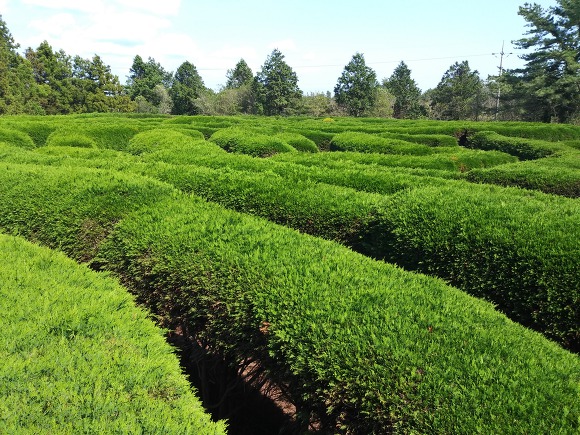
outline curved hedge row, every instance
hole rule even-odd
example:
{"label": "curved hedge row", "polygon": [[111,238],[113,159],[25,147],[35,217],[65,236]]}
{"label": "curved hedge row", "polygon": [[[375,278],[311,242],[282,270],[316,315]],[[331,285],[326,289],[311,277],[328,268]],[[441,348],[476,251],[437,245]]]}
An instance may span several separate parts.
{"label": "curved hedge row", "polygon": [[523,160],[530,160],[543,158],[552,155],[558,151],[566,150],[566,146],[550,142],[528,139],[503,136],[495,132],[487,131],[481,131],[469,137],[468,146],[483,150],[495,150],[505,152],[515,156]]}
{"label": "curved hedge row", "polygon": [[371,134],[356,132],[343,132],[335,135],[330,144],[330,151],[344,151],[368,153],[395,154],[427,155],[432,153],[431,148],[425,145],[416,144],[397,139],[391,139],[385,138]]}
{"label": "curved hedge row", "polygon": [[[346,188],[279,176],[271,172],[248,173],[230,170],[155,164],[139,164],[121,159],[117,164],[114,159],[88,163],[110,168],[119,168],[166,181],[186,192],[192,192],[236,210],[255,214],[311,234],[338,241],[375,258],[385,258],[413,269],[418,268],[448,279],[463,289],[494,301],[513,319],[542,332],[571,349],[577,349],[580,343],[580,329],[576,320],[578,315],[578,272],[573,272],[576,256],[580,211],[573,201],[528,193],[442,180],[437,187],[430,187],[405,175],[401,181],[411,188],[446,193],[450,210],[443,208],[432,215],[430,204],[412,200],[414,190],[401,190],[404,185],[399,182],[392,183],[392,191],[402,191],[397,196],[404,206],[395,206],[382,197]],[[416,231],[403,225],[410,220],[399,218],[418,207],[432,218],[426,218],[424,239],[416,235],[417,254],[401,253],[399,245],[412,246],[405,238]],[[472,259],[472,248],[487,260],[479,262]],[[460,204],[475,204],[473,207],[457,207],[456,202]],[[505,275],[490,273],[507,268]],[[559,281],[558,276],[571,276],[567,281]],[[457,229],[449,235],[446,231],[451,226]],[[525,286],[520,280],[524,274],[527,278]],[[473,246],[463,240],[458,236],[467,237]],[[451,257],[443,255],[440,251],[447,251]],[[452,254],[460,246],[465,247]]]}
{"label": "curved hedge row", "polygon": [[[93,264],[115,271],[132,290],[170,324],[183,322],[187,329],[235,362],[257,360],[270,377],[286,386],[302,417],[314,416],[323,431],[343,433],[383,433],[390,430],[402,433],[451,433],[462,431],[473,433],[572,433],[578,429],[580,360],[534,333],[508,320],[487,303],[473,298],[437,280],[413,274],[355,253],[336,244],[311,237],[195,199],[176,194],[122,218],[104,243],[98,243],[98,255]],[[12,216],[27,214],[28,219],[21,224],[58,237],[60,226],[75,226],[80,216],[61,212],[70,207],[83,211],[83,219],[98,219],[101,214],[89,192],[95,192],[101,202],[105,197],[144,196],[144,204],[153,195],[127,187],[152,182],[124,177],[114,188],[109,181],[121,176],[105,172],[76,171],[69,182],[71,168],[39,168],[2,164],[8,171],[0,171],[1,207],[16,211]],[[4,185],[8,179],[23,189],[17,193]],[[51,190],[41,201],[39,183]],[[0,216],[10,217],[3,209]]]}
{"label": "curved hedge row", "polygon": [[46,141],[45,146],[65,146],[69,147],[92,148],[97,148],[97,144],[95,140],[82,133],[80,129],[57,129],[48,136]]}
{"label": "curved hedge row", "polygon": [[112,279],[88,270],[60,254],[13,237],[0,234],[0,298],[2,341],[0,348],[0,393],[2,400],[0,407],[0,431],[4,433],[116,433],[181,434],[224,434],[224,423],[213,423],[193,394],[170,347],[142,309],[137,308],[129,294]]}
{"label": "curved hedge row", "polygon": [[439,148],[429,148],[432,154],[426,155],[400,155],[345,152],[319,153],[315,155],[303,154],[281,154],[271,157],[271,160],[310,166],[320,167],[343,168],[353,164],[382,166],[389,167],[399,167],[417,169],[450,171],[460,173],[475,168],[488,167],[508,163],[516,162],[517,158],[508,154],[496,151],[486,151],[465,149],[460,147],[449,148],[444,146]]}
{"label": "curved hedge row", "polygon": [[386,132],[388,133],[379,133],[378,136],[386,138],[396,139],[416,143],[422,144],[433,147],[437,147],[441,146],[448,147],[453,147],[458,145],[458,141],[454,136],[441,134],[421,134],[399,133]]}
{"label": "curved hedge row", "polygon": [[533,164],[521,163],[513,165],[505,165],[492,168],[471,170],[466,176],[466,179],[472,182],[480,183],[495,184],[505,186],[515,186],[573,198],[580,198],[580,171],[575,168],[537,165],[535,160]]}
{"label": "curved hedge row", "polygon": [[295,152],[297,150],[279,138],[253,132],[250,130],[245,130],[232,127],[219,130],[211,135],[210,140],[215,143],[228,152],[246,154],[257,157],[267,157],[279,153]]}

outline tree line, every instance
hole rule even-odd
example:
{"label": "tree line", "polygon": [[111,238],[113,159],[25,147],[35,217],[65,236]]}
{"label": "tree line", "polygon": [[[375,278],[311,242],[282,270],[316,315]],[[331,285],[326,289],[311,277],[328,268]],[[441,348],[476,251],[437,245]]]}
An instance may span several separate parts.
{"label": "tree line", "polygon": [[131,112],[185,115],[205,114],[214,115],[254,114],[261,115],[356,116],[390,117],[407,119],[426,118],[445,120],[516,120],[550,122],[580,122],[580,5],[577,0],[558,0],[556,6],[545,9],[536,4],[526,4],[519,9],[519,14],[527,21],[529,29],[522,39],[515,42],[517,48],[533,50],[521,56],[526,62],[523,68],[505,71],[501,74],[482,79],[477,71],[470,68],[468,61],[454,63],[444,74],[436,87],[423,92],[412,77],[410,68],[402,61],[390,76],[379,82],[375,71],[366,64],[363,53],[355,53],[337,80],[334,92],[303,94],[298,85],[298,77],[278,49],[274,49],[255,75],[243,58],[227,73],[225,85],[218,91],[207,88],[195,66],[187,60],[173,72],[169,72],[153,58],[135,56],[124,86],[98,55],[85,59],[54,50],[46,40],[35,49],[29,48],[22,54],[0,15],[0,114],[57,114],[103,112]]}

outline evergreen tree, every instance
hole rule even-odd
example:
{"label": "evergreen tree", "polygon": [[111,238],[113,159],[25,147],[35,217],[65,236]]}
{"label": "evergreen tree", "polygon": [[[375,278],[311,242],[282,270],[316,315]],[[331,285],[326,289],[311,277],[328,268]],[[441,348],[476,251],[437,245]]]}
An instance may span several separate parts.
{"label": "evergreen tree", "polygon": [[479,76],[478,72],[471,70],[467,61],[457,62],[448,69],[435,89],[430,92],[432,113],[436,119],[449,120],[471,119],[476,120],[479,118],[483,103],[483,83]]}
{"label": "evergreen tree", "polygon": [[226,85],[226,89],[236,89],[240,88],[244,86],[250,86],[253,79],[253,72],[242,58],[236,65],[233,70],[228,70],[226,75],[227,79]]}
{"label": "evergreen tree", "polygon": [[196,101],[201,95],[205,87],[202,79],[194,65],[187,61],[180,65],[175,74],[172,86],[169,93],[173,103],[173,108],[172,113],[180,115],[193,115],[199,113],[199,109],[196,105]]}
{"label": "evergreen tree", "polygon": [[75,56],[73,63],[73,80],[76,90],[76,112],[126,112],[134,109],[129,97],[121,85],[117,76],[112,73],[110,67],[104,63],[100,56],[94,55],[92,59],[84,59],[79,56]]}
{"label": "evergreen tree", "polygon": [[341,76],[338,80],[334,90],[336,100],[339,105],[345,107],[349,114],[353,116],[362,116],[370,112],[376,104],[378,83],[375,71],[366,65],[363,54],[356,53],[345,67]]}
{"label": "evergreen tree", "polygon": [[55,52],[47,41],[43,41],[36,50],[29,48],[26,51],[25,56],[29,61],[32,68],[34,79],[38,85],[39,93],[39,102],[47,114],[68,114],[74,111],[76,91],[74,87],[73,80],[72,59],[62,50]]}
{"label": "evergreen tree", "polygon": [[135,100],[138,97],[143,97],[147,102],[156,106],[159,104],[159,93],[154,89],[160,84],[168,90],[171,86],[172,77],[171,73],[166,72],[164,68],[157,62],[153,58],[149,57],[147,63],[138,55],[136,55],[133,62],[127,82],[127,86],[131,99]]}
{"label": "evergreen tree", "polygon": [[14,40],[5,22],[0,14],[0,114],[18,114],[22,113],[41,114],[43,110],[38,103],[38,90],[33,76],[31,64],[16,52],[20,46]]}
{"label": "evergreen tree", "polygon": [[252,90],[256,103],[256,112],[260,113],[263,109],[263,113],[267,115],[280,115],[286,113],[301,98],[302,93],[298,86],[298,81],[296,73],[288,66],[284,60],[284,55],[275,48],[267,58],[261,70],[257,75],[252,85]]}
{"label": "evergreen tree", "polygon": [[393,117],[403,119],[412,119],[417,118],[425,114],[424,108],[420,105],[421,91],[414,80],[411,77],[411,71],[406,64],[402,61],[395,69],[393,73],[388,79],[384,80],[383,85],[395,98],[393,109]]}
{"label": "evergreen tree", "polygon": [[[524,38],[516,41],[516,47],[523,49],[534,49],[535,51],[519,56],[527,62],[524,68],[512,71],[507,79],[519,78],[520,82],[515,86],[516,92],[510,95],[513,98],[520,98],[521,106],[532,120],[568,122],[580,115],[580,2],[576,0],[557,0],[557,5],[546,9],[537,4],[526,4],[519,9],[519,13],[528,23],[529,30]],[[531,117],[530,108],[535,112]]]}

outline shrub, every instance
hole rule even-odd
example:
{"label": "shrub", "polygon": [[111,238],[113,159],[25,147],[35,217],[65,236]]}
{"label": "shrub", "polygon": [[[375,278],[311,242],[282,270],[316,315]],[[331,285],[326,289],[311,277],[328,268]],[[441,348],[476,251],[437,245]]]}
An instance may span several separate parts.
{"label": "shrub", "polygon": [[435,134],[408,134],[394,133],[389,132],[385,133],[380,133],[379,136],[386,138],[402,140],[408,142],[423,144],[428,146],[435,147],[443,146],[448,147],[453,147],[458,145],[457,138],[449,135]]}
{"label": "shrub", "polygon": [[541,191],[547,193],[574,198],[580,198],[580,172],[576,168],[556,167],[548,167],[535,164],[528,164],[522,163],[500,166],[493,168],[471,170],[467,175],[467,180],[478,183],[495,184],[505,186],[514,186]]}
{"label": "shrub", "polygon": [[330,145],[330,151],[343,151],[371,153],[396,154],[403,154],[424,155],[432,153],[430,148],[424,145],[415,144],[396,139],[387,139],[372,134],[353,132],[340,133],[334,136]]}
{"label": "shrub", "polygon": [[101,252],[101,262],[121,275],[127,283],[171,322],[177,317],[188,323],[189,330],[233,361],[258,361],[271,379],[285,386],[301,417],[314,415],[324,432],[359,433],[383,433],[390,430],[406,433],[451,433],[460,428],[470,433],[572,432],[577,429],[579,360],[543,338],[507,320],[490,305],[447,286],[440,281],[408,273],[384,263],[374,261],[333,244],[194,200],[164,203],[135,214],[122,222]]}
{"label": "shrub", "polygon": [[[399,268],[364,257],[333,243],[315,238],[193,198],[188,198],[153,180],[111,172],[65,168],[44,168],[2,163],[0,174],[0,223],[3,227],[68,249],[78,258],[88,251],[98,253],[91,264],[114,271],[168,326],[183,323],[187,330],[225,356],[234,366],[241,361],[257,361],[272,379],[284,385],[302,416],[316,416],[324,432],[376,433],[393,430],[405,433],[451,433],[460,428],[466,432],[513,433],[577,432],[579,359],[536,334],[509,321],[486,303],[445,285],[442,281],[403,271]],[[343,189],[345,196],[336,202],[336,213],[373,209],[375,197]],[[111,229],[104,239],[87,238],[75,228],[92,219]],[[386,205],[394,214],[427,200],[411,201],[414,189]],[[420,193],[429,200],[437,189],[422,188]],[[550,202],[553,213],[566,212],[555,200]],[[247,196],[240,201],[257,196],[246,185],[241,187]],[[434,216],[443,207],[436,203],[434,213],[428,204],[429,216]],[[572,252],[554,238],[556,249]],[[451,198],[456,186],[440,191]],[[68,234],[78,237],[78,243],[69,243]],[[575,223],[572,213],[565,227]],[[305,188],[294,188],[304,197]],[[359,202],[345,203],[349,196]],[[325,190],[318,189],[320,199]]]}
{"label": "shrub", "polygon": [[564,150],[565,146],[543,141],[502,136],[494,132],[482,131],[470,136],[468,146],[470,147],[485,150],[497,150],[511,154],[523,160],[537,159],[549,156],[560,150]]}
{"label": "shrub", "polygon": [[215,143],[228,152],[243,154],[247,154],[256,157],[267,157],[279,153],[295,152],[296,150],[285,142],[275,137],[265,135],[253,132],[249,130],[245,130],[235,127],[231,127],[220,130],[211,135],[210,140]]}
{"label": "shrub", "polygon": [[49,135],[46,141],[46,146],[64,146],[69,147],[92,148],[96,148],[97,146],[96,142],[92,139],[83,134],[76,131],[66,131],[56,130]]}
{"label": "shrub", "polygon": [[209,415],[205,414],[199,400],[192,393],[189,384],[182,374],[176,357],[144,310],[136,307],[130,295],[112,279],[88,270],[59,254],[12,237],[0,235],[0,298],[2,341],[0,352],[1,366],[0,371],[2,402],[1,432],[8,433],[145,433],[181,434],[185,433],[216,434],[225,433],[224,423],[212,423]]}
{"label": "shrub", "polygon": [[300,134],[296,133],[280,133],[275,136],[285,142],[297,150],[302,152],[315,153],[319,151],[315,143],[311,140]]}
{"label": "shrub", "polygon": [[0,127],[0,140],[14,146],[16,146],[27,149],[31,149],[37,147],[33,141],[28,134],[25,133],[18,130],[8,128]]}

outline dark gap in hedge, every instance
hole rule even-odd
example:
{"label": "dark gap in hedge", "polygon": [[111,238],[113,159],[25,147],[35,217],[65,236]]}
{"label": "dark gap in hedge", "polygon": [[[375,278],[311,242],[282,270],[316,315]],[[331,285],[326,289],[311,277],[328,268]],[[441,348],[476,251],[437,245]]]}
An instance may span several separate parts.
{"label": "dark gap in hedge", "polygon": [[220,355],[213,353],[194,339],[188,338],[181,332],[181,328],[177,328],[174,332],[168,334],[167,341],[174,346],[184,373],[197,392],[205,407],[215,421],[227,419],[228,435],[270,435],[274,434],[285,435],[304,433],[295,420],[295,408],[290,404],[280,399],[276,400],[256,387],[249,384],[245,376],[240,376],[237,370],[231,368]]}

